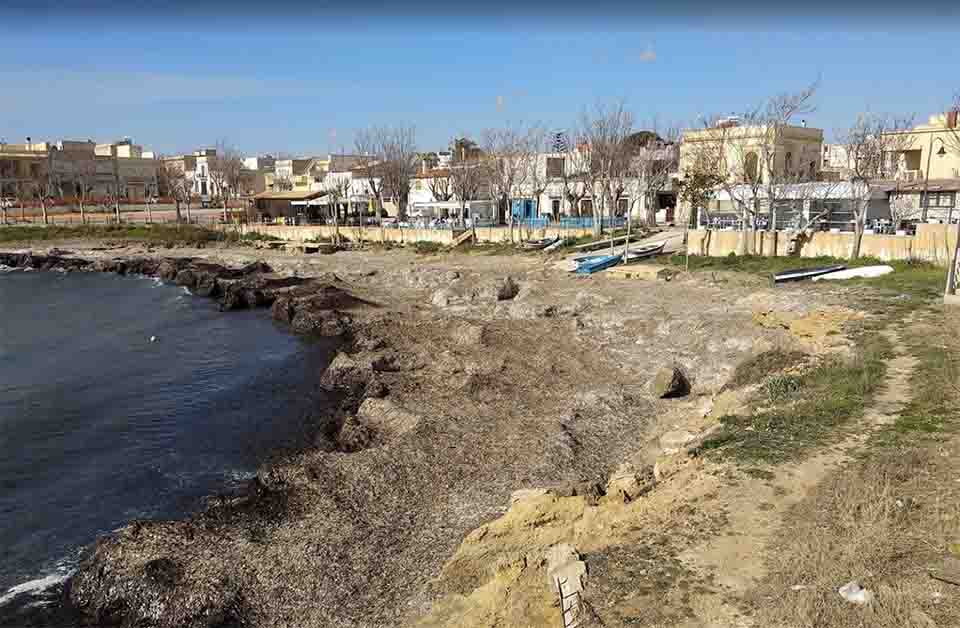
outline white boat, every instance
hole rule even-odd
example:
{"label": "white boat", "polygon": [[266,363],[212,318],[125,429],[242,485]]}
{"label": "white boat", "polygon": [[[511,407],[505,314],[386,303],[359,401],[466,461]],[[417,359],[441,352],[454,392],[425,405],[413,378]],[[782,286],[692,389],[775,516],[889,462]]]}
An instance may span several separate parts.
{"label": "white boat", "polygon": [[867,266],[847,269],[821,275],[813,278],[813,281],[823,280],[838,280],[856,278],[867,278],[876,277],[888,274],[894,271],[893,267],[886,265],[876,265],[874,266]]}

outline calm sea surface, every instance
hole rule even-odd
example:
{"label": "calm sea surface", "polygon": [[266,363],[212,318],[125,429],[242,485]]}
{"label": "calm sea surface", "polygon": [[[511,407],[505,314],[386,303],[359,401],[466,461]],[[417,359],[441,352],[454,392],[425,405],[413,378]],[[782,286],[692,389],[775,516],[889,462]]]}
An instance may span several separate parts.
{"label": "calm sea surface", "polygon": [[58,586],[75,566],[80,552],[98,537],[136,518],[180,517],[199,508],[205,495],[234,488],[249,478],[268,451],[301,444],[307,419],[324,400],[315,385],[329,360],[332,345],[304,342],[274,324],[265,311],[219,314],[214,302],[151,279],[91,273],[0,272],[0,625],[62,625],[53,609]]}

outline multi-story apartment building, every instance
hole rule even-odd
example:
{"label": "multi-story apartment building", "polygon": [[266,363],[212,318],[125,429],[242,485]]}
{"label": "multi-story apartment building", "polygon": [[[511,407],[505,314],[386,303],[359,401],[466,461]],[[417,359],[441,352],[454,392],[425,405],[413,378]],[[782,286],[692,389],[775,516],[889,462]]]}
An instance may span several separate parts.
{"label": "multi-story apartment building", "polygon": [[91,141],[30,142],[29,138],[24,144],[0,144],[0,196],[36,197],[41,191],[49,196],[68,198],[79,196],[81,191],[85,191],[87,197],[104,197],[116,195],[123,199],[138,201],[156,194],[158,162],[152,152],[146,152],[127,138],[116,143],[98,144]]}

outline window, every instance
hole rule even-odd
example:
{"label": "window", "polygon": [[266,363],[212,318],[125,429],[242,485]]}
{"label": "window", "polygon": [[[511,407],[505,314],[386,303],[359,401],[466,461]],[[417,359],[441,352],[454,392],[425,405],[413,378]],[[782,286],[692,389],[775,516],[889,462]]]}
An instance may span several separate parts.
{"label": "window", "polygon": [[937,192],[929,192],[927,195],[927,207],[936,207],[949,208],[954,206],[955,196],[955,192],[944,192],[941,191]]}
{"label": "window", "polygon": [[561,202],[559,198],[551,198],[551,213],[555,216],[559,216],[561,209]]}
{"label": "window", "polygon": [[546,174],[548,178],[559,178],[563,176],[564,172],[564,158],[554,158],[548,157],[546,161]]}

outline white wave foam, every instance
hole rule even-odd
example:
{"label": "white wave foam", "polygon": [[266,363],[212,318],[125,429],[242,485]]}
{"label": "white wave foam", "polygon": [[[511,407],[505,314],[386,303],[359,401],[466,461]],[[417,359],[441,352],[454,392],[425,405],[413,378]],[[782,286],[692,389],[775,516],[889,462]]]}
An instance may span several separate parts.
{"label": "white wave foam", "polygon": [[26,594],[35,595],[44,591],[65,581],[69,577],[70,573],[55,573],[11,587],[3,596],[0,596],[0,605],[4,605],[18,596]]}
{"label": "white wave foam", "polygon": [[184,294],[187,295],[191,295],[192,297],[193,293],[185,286],[183,286],[182,289]]}

